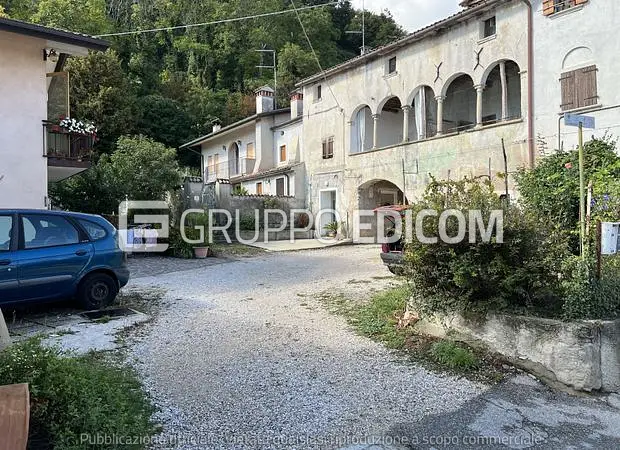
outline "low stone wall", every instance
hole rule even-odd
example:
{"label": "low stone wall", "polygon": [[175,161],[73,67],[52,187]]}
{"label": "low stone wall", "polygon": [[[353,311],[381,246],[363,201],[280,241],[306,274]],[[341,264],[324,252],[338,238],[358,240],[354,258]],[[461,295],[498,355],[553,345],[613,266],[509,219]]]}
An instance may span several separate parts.
{"label": "low stone wall", "polygon": [[589,391],[620,392],[620,321],[583,321],[569,322],[524,316],[501,314],[489,314],[484,317],[466,317],[457,314],[429,319],[423,318],[414,325],[419,332],[439,337],[453,335],[475,346],[482,346],[493,352],[501,354],[513,363],[530,371],[549,382],[561,384],[580,391]]}

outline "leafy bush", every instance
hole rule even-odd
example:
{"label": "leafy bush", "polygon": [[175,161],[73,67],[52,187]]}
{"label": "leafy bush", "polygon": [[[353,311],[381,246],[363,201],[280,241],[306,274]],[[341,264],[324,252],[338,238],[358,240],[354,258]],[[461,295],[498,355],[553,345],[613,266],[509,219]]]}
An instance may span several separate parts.
{"label": "leafy bush", "polygon": [[[558,224],[571,235],[571,254],[562,258],[561,277],[561,285],[564,299],[562,307],[563,316],[568,319],[596,319],[617,317],[620,313],[620,270],[617,259],[604,260],[602,280],[595,279],[595,227],[591,225],[585,259],[573,255],[579,254],[579,154],[577,150],[567,151],[560,151],[541,160],[533,170],[522,169],[516,174],[523,207],[543,220]],[[584,168],[586,182],[592,182],[593,189],[592,208],[592,223],[599,221],[617,221],[620,217],[620,158],[616,152],[616,143],[608,135],[601,139],[594,139],[584,145]]]}
{"label": "leafy bush", "polygon": [[[563,259],[568,255],[568,240],[566,234],[514,206],[504,206],[489,182],[469,179],[458,181],[432,181],[428,187],[423,199],[413,206],[413,217],[422,209],[444,210],[453,209],[461,211],[467,216],[470,210],[480,210],[486,225],[493,210],[503,210],[503,243],[498,243],[494,235],[489,242],[482,242],[479,236],[470,244],[470,234],[476,231],[468,228],[462,243],[448,244],[439,240],[434,244],[422,243],[416,240],[406,246],[407,273],[414,288],[416,307],[425,313],[472,310],[503,309],[520,310],[524,309],[557,310],[561,305],[561,289],[558,279]],[[425,236],[438,236],[439,221],[437,217],[428,217],[423,224]],[[458,221],[448,220],[446,229],[449,236],[457,235]]]}
{"label": "leafy bush", "polygon": [[[130,369],[109,366],[96,355],[71,357],[54,348],[43,347],[38,339],[33,339],[10,347],[0,353],[0,385],[22,383],[29,383],[31,408],[30,431],[30,445],[37,448],[71,449],[84,448],[80,443],[80,435],[115,434],[121,436],[149,436],[155,431],[150,420],[153,409],[138,379]],[[127,448],[142,448],[142,446],[130,446]]]}
{"label": "leafy bush", "polygon": [[256,229],[256,216],[253,212],[252,214],[244,214],[240,216],[239,221],[239,228],[240,230],[249,231],[255,231]]}
{"label": "leafy bush", "polygon": [[433,344],[430,351],[431,357],[437,362],[451,369],[469,370],[478,367],[478,359],[470,350],[459,347],[454,342],[448,341],[440,341]]}
{"label": "leafy bush", "polygon": [[[567,230],[578,232],[579,216],[579,154],[577,150],[559,151],[540,160],[534,169],[523,168],[518,171],[516,179],[521,197],[521,201],[525,208],[532,211]],[[615,150],[616,142],[607,137],[602,139],[589,141],[584,146],[584,168],[586,183],[593,181],[593,201],[592,216],[593,220],[617,220],[620,216],[620,159]]]}
{"label": "leafy bush", "polygon": [[563,283],[565,297],[563,307],[563,314],[565,319],[612,319],[620,316],[620,261],[616,258],[604,258],[602,276],[600,280],[595,278],[595,261],[591,258],[583,259],[578,256],[572,256],[564,262],[564,273],[568,274]]}

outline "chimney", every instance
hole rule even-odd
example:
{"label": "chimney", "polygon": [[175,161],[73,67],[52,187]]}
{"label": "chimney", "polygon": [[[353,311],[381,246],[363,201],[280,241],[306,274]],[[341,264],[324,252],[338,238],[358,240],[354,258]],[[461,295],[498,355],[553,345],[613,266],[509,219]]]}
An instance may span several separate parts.
{"label": "chimney", "polygon": [[303,115],[303,93],[300,91],[294,91],[291,95],[290,101],[291,119],[295,119]]}
{"label": "chimney", "polygon": [[218,118],[212,122],[212,133],[216,133],[220,131],[221,129],[221,123]]}
{"label": "chimney", "polygon": [[274,110],[274,90],[268,86],[264,86],[259,88],[255,91],[256,97],[256,113],[259,114],[269,112]]}

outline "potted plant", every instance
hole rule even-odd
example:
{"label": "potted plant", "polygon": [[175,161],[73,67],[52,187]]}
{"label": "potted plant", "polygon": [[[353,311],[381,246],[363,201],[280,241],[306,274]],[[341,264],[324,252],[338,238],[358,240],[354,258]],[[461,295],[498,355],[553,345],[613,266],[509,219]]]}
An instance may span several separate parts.
{"label": "potted plant", "polygon": [[325,228],[327,237],[333,238],[336,237],[337,231],[338,233],[339,226],[338,222],[335,222],[335,221],[325,225],[324,230]]}
{"label": "potted plant", "polygon": [[212,252],[209,246],[195,246],[194,248],[193,246],[194,255],[196,259],[204,259],[208,257],[212,256]]}

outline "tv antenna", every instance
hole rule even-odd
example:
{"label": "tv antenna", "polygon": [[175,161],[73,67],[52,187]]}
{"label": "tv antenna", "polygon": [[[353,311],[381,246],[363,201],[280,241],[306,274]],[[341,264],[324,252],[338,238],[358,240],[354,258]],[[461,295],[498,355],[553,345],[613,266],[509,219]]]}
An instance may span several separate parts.
{"label": "tv antenna", "polygon": [[[262,69],[269,69],[273,70],[274,76],[274,109],[277,109],[277,58],[275,50],[267,49],[265,44],[262,49],[254,50],[257,52],[261,53],[261,64],[255,67]],[[263,54],[268,53],[273,54],[273,65],[266,65],[263,60]]]}
{"label": "tv antenna", "polygon": [[362,0],[362,27],[361,31],[359,30],[345,31],[345,34],[361,34],[362,38],[362,45],[360,54],[363,55],[366,53],[365,38],[365,0]]}

